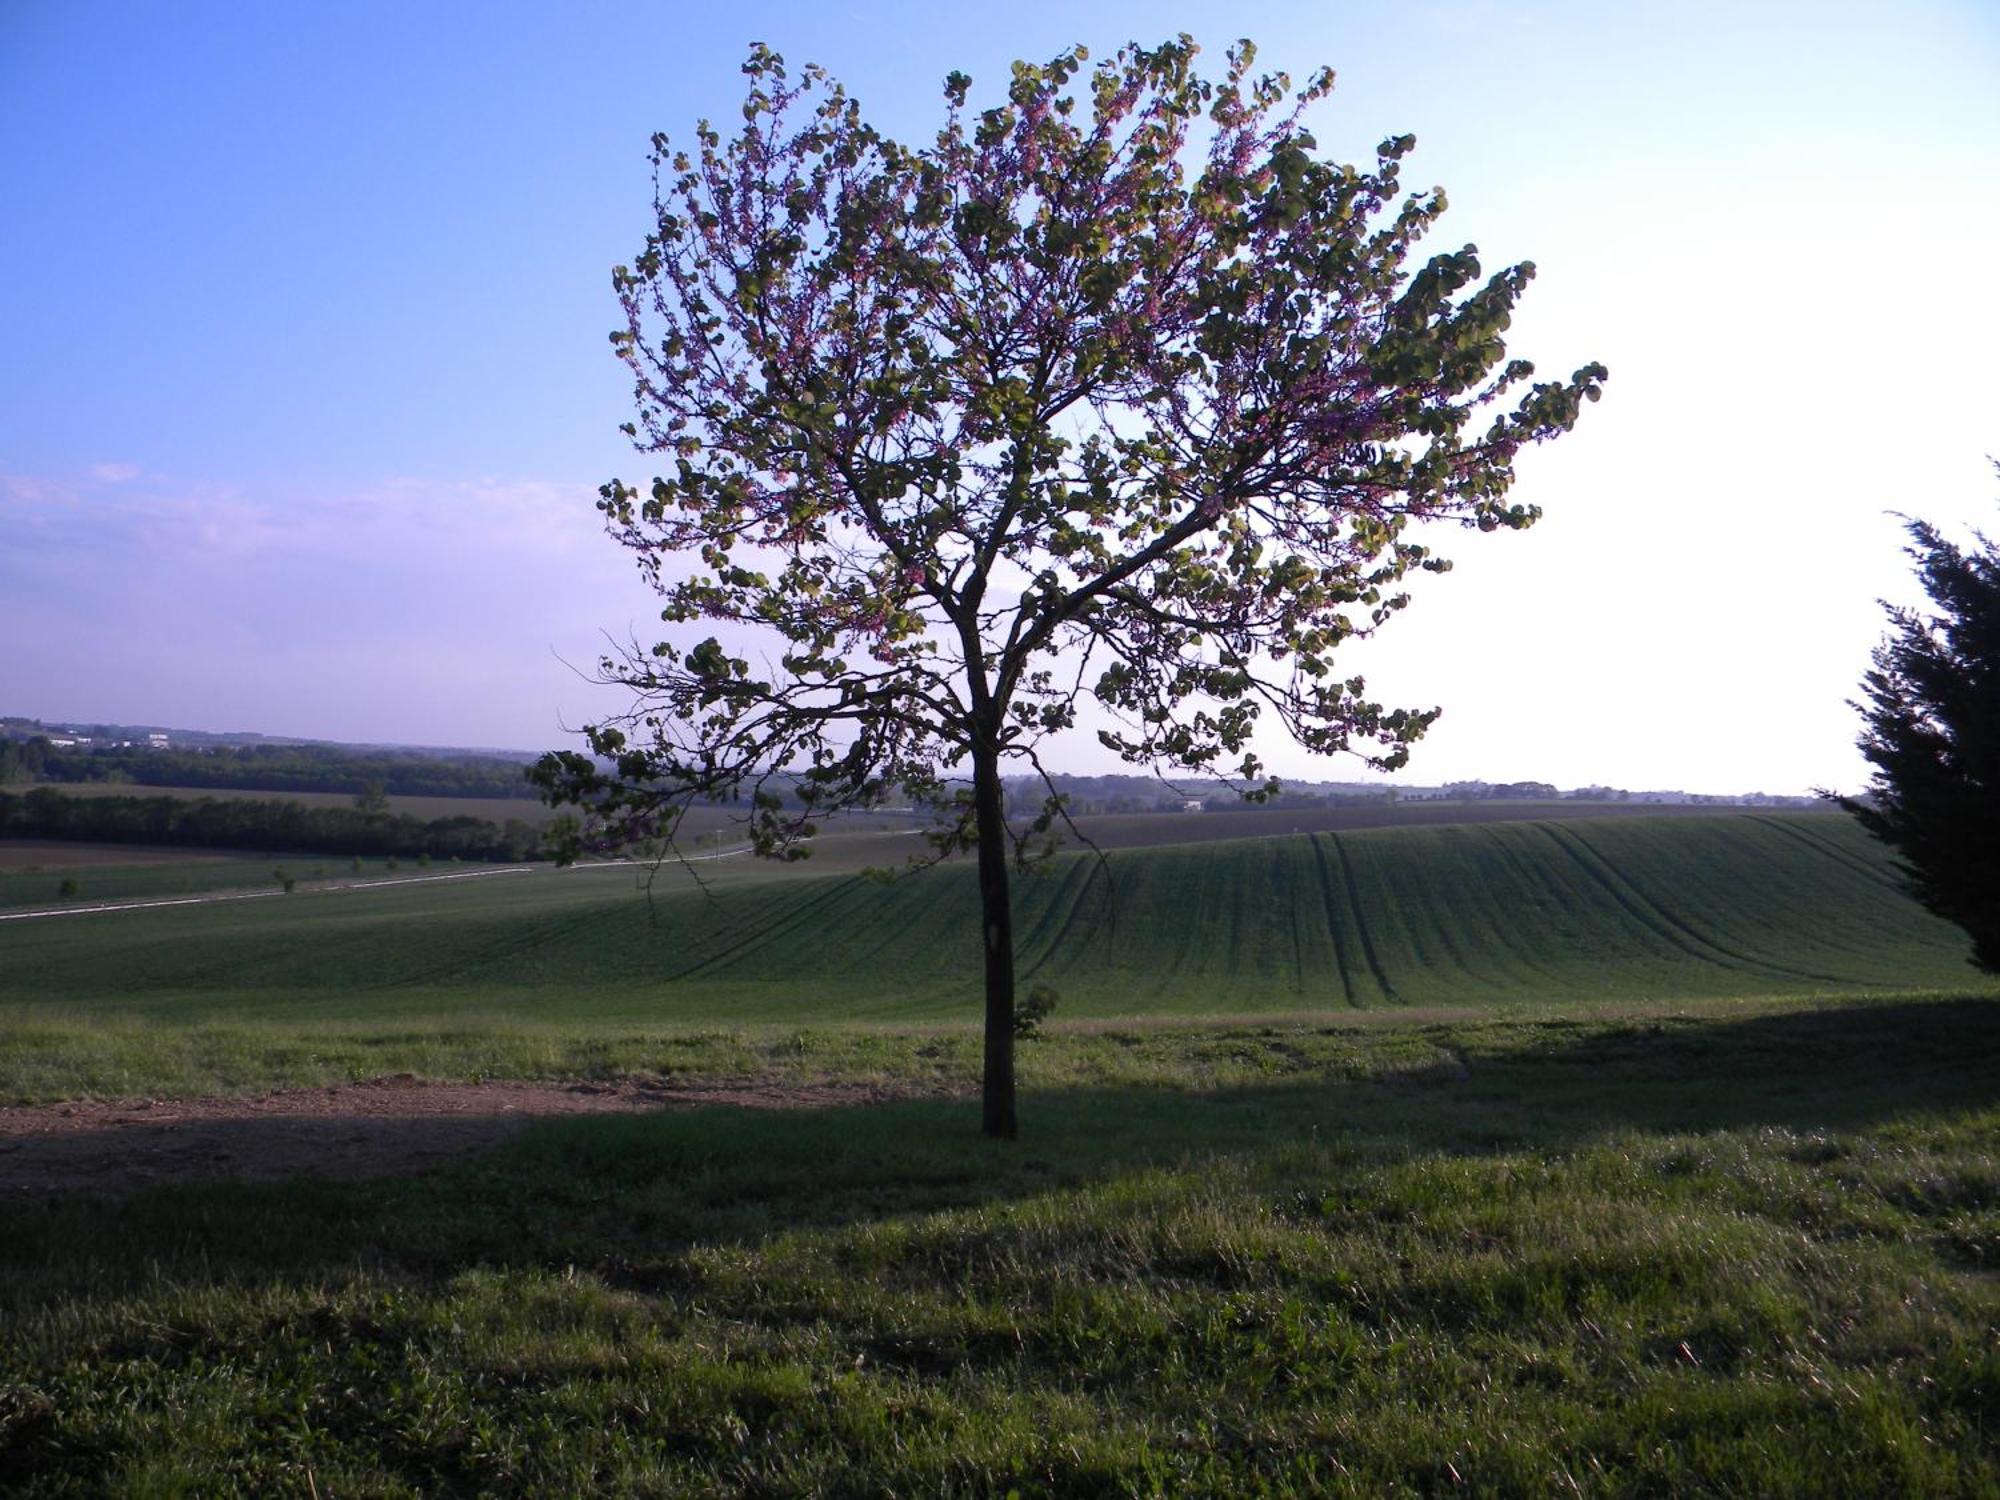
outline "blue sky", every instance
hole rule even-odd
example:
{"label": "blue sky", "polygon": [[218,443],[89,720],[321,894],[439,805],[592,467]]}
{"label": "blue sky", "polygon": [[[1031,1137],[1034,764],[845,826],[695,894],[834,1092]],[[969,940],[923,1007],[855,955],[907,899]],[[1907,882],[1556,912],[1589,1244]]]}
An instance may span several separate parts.
{"label": "blue sky", "polygon": [[[827,65],[890,133],[919,138],[936,126],[941,76],[962,67],[989,98],[1012,58],[1191,31],[1213,53],[1248,31],[1268,66],[1338,69],[1340,88],[1314,119],[1324,149],[1350,159],[1404,129],[1420,141],[1407,179],[1450,191],[1438,248],[1476,240],[1489,266],[1526,256],[1541,268],[1512,345],[1553,372],[1599,358],[1613,370],[1606,400],[1572,436],[1526,462],[1517,493],[1549,513],[1526,535],[1446,541],[1460,564],[1357,660],[1389,701],[1447,708],[1409,775],[1779,790],[1860,779],[1846,699],[1881,628],[1876,597],[1909,595],[1892,509],[2000,531],[2000,312],[1991,285],[2000,237],[2000,10],[1989,4],[1704,4],[926,5],[134,4],[9,0],[0,15],[0,565],[0,711],[392,741],[547,747],[604,704],[566,667],[652,615],[625,557],[596,532],[595,485],[647,471],[619,434],[630,390],[608,349],[610,265],[632,258],[648,223],[647,137],[734,112],[750,40]],[[1349,775],[1271,745],[1272,760],[1292,775]]]}

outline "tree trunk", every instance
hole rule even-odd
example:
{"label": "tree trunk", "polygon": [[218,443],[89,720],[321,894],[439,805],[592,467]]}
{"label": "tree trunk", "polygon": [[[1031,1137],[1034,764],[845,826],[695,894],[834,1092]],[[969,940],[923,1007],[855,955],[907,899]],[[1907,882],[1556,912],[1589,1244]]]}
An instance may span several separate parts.
{"label": "tree trunk", "polygon": [[997,752],[980,746],[973,752],[975,814],[985,969],[985,1019],[982,1130],[987,1137],[1012,1140],[1018,1135],[1014,1061],[1014,964],[1006,830]]}

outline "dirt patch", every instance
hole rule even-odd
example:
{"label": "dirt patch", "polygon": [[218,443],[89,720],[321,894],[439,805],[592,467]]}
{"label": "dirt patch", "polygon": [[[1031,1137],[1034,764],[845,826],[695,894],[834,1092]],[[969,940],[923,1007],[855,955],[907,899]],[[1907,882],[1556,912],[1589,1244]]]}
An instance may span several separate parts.
{"label": "dirt patch", "polygon": [[0,841],[0,872],[24,872],[105,866],[126,867],[216,863],[245,856],[183,848],[145,845],[103,844],[8,839]]}
{"label": "dirt patch", "polygon": [[645,1080],[551,1084],[517,1082],[437,1083],[402,1075],[356,1083],[255,1095],[166,1100],[82,1101],[36,1106],[0,1106],[0,1196],[68,1191],[116,1192],[167,1182],[307,1176],[348,1179],[411,1173],[506,1139],[535,1119],[718,1106],[793,1109],[877,1102],[911,1093],[878,1085],[772,1081],[767,1079]]}

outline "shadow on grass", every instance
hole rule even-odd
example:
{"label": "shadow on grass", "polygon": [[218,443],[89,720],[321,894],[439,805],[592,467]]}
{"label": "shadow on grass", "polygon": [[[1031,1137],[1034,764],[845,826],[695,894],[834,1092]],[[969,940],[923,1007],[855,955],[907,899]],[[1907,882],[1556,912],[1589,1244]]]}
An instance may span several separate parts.
{"label": "shadow on grass", "polygon": [[[1003,1146],[976,1136],[976,1106],[964,1100],[925,1100],[790,1111],[731,1109],[549,1121],[419,1179],[153,1187],[116,1200],[74,1195],[15,1200],[0,1226],[0,1277],[20,1300],[154,1272],[238,1279],[375,1266],[429,1277],[475,1266],[588,1264],[633,1281],[672,1276],[672,1258],[697,1247],[746,1243],[777,1233],[1021,1199],[1196,1158],[1223,1166],[1289,1147],[1335,1146],[1365,1161],[1581,1147],[1618,1132],[1678,1133],[1765,1127],[1807,1132],[1872,1127],[1903,1116],[1965,1113],[2000,1101],[2000,1002],[1970,998],[1839,1005],[1724,1020],[1481,1022],[1358,1034],[1251,1026],[1202,1040],[1245,1068],[1266,1067],[1266,1079],[1214,1087],[1118,1083],[1033,1091],[1022,1102],[1027,1139]],[[245,1155],[274,1122],[231,1122]],[[1313,1037],[1340,1037],[1340,1052],[1314,1052]]]}

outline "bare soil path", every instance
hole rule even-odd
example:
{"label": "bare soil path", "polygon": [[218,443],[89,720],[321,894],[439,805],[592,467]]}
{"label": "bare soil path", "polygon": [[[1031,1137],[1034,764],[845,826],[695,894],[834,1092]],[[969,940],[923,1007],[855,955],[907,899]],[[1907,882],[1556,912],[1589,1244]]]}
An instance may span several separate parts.
{"label": "bare soil path", "polygon": [[227,851],[214,851],[178,846],[111,844],[0,838],[0,872],[54,870],[112,865],[125,867],[217,863],[239,856]]}
{"label": "bare soil path", "polygon": [[540,1118],[725,1106],[757,1108],[815,1108],[880,1101],[910,1092],[878,1085],[772,1081],[767,1079],[645,1080],[543,1084],[521,1082],[437,1083],[402,1075],[320,1088],[173,1100],[80,1101],[34,1106],[0,1106],[0,1202],[24,1194],[70,1191],[115,1192],[161,1183],[229,1179],[269,1179],[299,1175],[348,1179],[419,1172],[455,1155],[493,1145]]}

